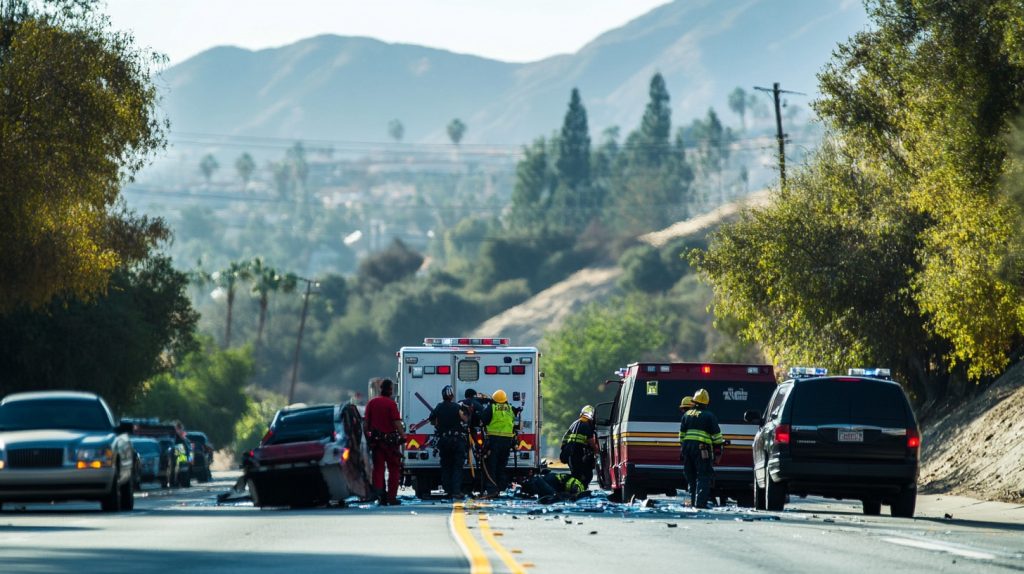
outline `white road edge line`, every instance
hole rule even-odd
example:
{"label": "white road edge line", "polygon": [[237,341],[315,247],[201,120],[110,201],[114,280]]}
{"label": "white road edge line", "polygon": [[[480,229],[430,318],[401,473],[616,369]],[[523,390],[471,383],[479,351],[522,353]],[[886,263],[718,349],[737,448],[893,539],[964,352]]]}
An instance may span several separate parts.
{"label": "white road edge line", "polygon": [[927,550],[943,552],[967,558],[982,560],[992,560],[996,559],[996,555],[967,547],[934,541],[928,541],[906,538],[886,537],[881,539],[888,543]]}

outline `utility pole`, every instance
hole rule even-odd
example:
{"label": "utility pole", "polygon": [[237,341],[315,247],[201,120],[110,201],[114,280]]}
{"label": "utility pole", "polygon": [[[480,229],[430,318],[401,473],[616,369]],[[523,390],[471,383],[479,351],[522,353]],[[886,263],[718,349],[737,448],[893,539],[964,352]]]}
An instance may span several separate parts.
{"label": "utility pole", "polygon": [[778,152],[781,188],[785,188],[786,184],[785,159],[785,140],[787,136],[783,131],[781,113],[780,94],[807,95],[799,92],[780,90],[780,83],[775,82],[771,89],[755,86],[755,90],[773,94],[777,130]]}
{"label": "utility pole", "polygon": [[308,308],[309,299],[313,291],[314,286],[318,287],[319,283],[315,280],[298,277],[297,280],[306,282],[307,288],[305,293],[299,328],[293,361],[293,365],[288,400],[289,405],[293,403],[295,390],[297,381],[297,375],[299,364],[301,345]]}

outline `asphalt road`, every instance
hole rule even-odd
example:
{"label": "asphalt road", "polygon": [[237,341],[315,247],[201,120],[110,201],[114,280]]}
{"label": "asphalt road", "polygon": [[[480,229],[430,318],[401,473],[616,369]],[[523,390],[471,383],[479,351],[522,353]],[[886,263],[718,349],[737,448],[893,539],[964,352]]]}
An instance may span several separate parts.
{"label": "asphalt road", "polygon": [[420,573],[473,572],[677,572],[695,567],[707,572],[991,572],[1024,570],[1024,524],[1018,511],[991,516],[959,510],[952,520],[943,518],[944,503],[922,498],[920,518],[913,520],[862,516],[858,505],[819,500],[795,501],[782,513],[751,512],[731,507],[699,513],[682,507],[672,498],[655,499],[653,507],[613,505],[598,497],[578,505],[542,507],[522,501],[498,500],[460,505],[409,500],[404,506],[383,508],[364,504],[311,510],[257,509],[246,503],[217,506],[214,496],[232,484],[227,474],[221,480],[184,490],[147,489],[138,495],[134,513],[103,515],[95,504],[5,505],[0,517],[0,572],[56,573],[235,572],[403,572]]}

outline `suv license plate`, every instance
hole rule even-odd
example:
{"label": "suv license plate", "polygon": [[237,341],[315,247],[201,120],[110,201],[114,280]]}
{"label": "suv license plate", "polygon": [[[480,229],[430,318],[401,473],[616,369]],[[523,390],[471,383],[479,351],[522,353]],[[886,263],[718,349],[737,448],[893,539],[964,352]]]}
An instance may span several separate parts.
{"label": "suv license plate", "polygon": [[857,442],[859,443],[864,441],[863,430],[839,430],[838,435],[838,442]]}

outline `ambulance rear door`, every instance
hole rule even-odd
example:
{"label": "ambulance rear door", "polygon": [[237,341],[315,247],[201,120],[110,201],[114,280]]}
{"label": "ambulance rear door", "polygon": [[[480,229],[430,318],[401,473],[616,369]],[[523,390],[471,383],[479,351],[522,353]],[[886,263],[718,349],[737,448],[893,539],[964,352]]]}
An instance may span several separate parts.
{"label": "ambulance rear door", "polygon": [[429,416],[435,405],[442,400],[442,389],[447,385],[454,385],[453,353],[452,349],[425,347],[403,347],[399,352],[400,404],[402,408],[401,414],[406,427],[405,464],[408,469],[423,468],[439,468],[440,464],[430,443],[435,431],[429,420]]}

